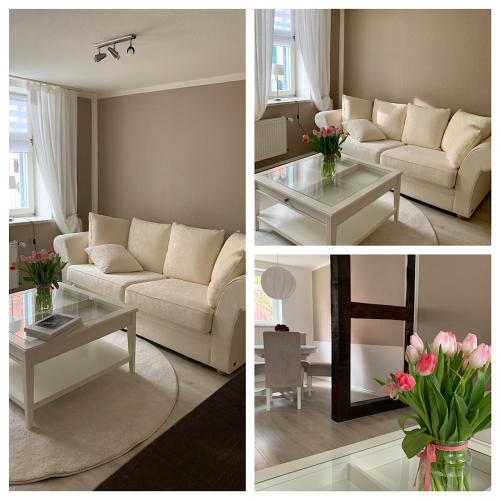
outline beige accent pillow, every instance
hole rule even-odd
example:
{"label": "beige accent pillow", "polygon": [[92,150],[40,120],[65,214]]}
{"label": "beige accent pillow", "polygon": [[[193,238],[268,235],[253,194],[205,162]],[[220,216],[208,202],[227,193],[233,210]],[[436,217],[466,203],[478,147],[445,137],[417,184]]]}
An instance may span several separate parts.
{"label": "beige accent pillow", "polygon": [[128,251],[135,257],[145,270],[158,273],[162,273],[168,246],[171,228],[171,224],[164,224],[144,221],[134,217],[131,222],[128,240]]}
{"label": "beige accent pillow", "polygon": [[167,253],[163,270],[163,274],[170,278],[176,278],[201,284],[208,285],[210,281],[213,268],[218,255],[221,249],[224,239],[224,230],[214,230],[194,228],[180,224],[174,223],[172,227]]}
{"label": "beige accent pillow", "polygon": [[101,244],[103,245],[92,246],[85,249],[85,250],[94,263],[102,272],[107,274],[114,273],[126,273],[143,271],[143,269],[139,262],[130,254],[124,246],[116,244]]}
{"label": "beige accent pillow", "polygon": [[379,128],[370,121],[371,120],[362,119],[355,119],[351,120],[343,121],[343,129],[348,132],[351,137],[359,142],[377,141],[386,139],[386,137]]}
{"label": "beige accent pillow", "polygon": [[405,123],[407,108],[406,104],[393,103],[375,99],[373,104],[372,121],[385,135],[389,139],[401,141],[401,139]]}
{"label": "beige accent pillow", "polygon": [[365,119],[370,120],[372,115],[372,101],[345,95],[342,95],[342,120],[344,121],[356,119]]}
{"label": "beige accent pillow", "polygon": [[126,247],[128,242],[129,229],[130,225],[130,221],[126,219],[116,218],[89,212],[89,242],[90,246],[93,246],[105,244],[118,244]]}
{"label": "beige accent pillow", "polygon": [[228,255],[221,261],[217,260],[212,273],[212,277],[207,292],[207,302],[210,307],[215,307],[221,293],[229,282],[245,273],[245,250],[239,250]]}
{"label": "beige accent pillow", "polygon": [[463,129],[469,125],[473,125],[479,129],[481,133],[481,142],[491,135],[491,118],[477,115],[458,110],[451,119],[447,127],[442,140],[441,146],[444,151],[448,151],[457,138],[461,133]]}
{"label": "beige accent pillow", "polygon": [[482,133],[480,129],[473,125],[468,125],[460,130],[446,152],[447,157],[451,164],[457,168],[459,168],[468,153],[482,141]]}
{"label": "beige accent pillow", "polygon": [[449,120],[451,109],[429,108],[419,106],[409,103],[407,107],[407,113],[402,136],[402,142],[412,145],[433,149],[440,149],[441,141]]}

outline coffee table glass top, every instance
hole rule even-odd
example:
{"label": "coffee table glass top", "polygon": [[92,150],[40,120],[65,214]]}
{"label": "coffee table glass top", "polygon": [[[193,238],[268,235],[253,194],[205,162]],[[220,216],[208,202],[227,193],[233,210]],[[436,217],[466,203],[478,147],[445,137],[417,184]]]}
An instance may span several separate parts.
{"label": "coffee table glass top", "polygon": [[[297,467],[293,472],[285,473],[257,483],[256,490],[319,491],[375,491],[379,490],[394,491],[409,491],[417,489],[413,486],[418,467],[419,459],[415,457],[409,460],[401,449],[402,438],[330,460],[322,461],[316,464],[301,468]],[[472,489],[482,491],[489,489],[491,485],[491,456],[474,449],[471,453],[472,457]]]}
{"label": "coffee table glass top", "polygon": [[321,169],[322,155],[318,154],[295,161],[275,168],[264,174],[266,178],[306,196],[330,206],[334,206],[351,196],[376,183],[393,171],[382,167],[366,165],[358,162],[343,158],[337,161],[337,173],[334,179],[321,177]]}
{"label": "coffee table glass top", "polygon": [[90,321],[103,319],[112,313],[121,310],[120,306],[104,301],[61,283],[59,289],[52,289],[53,309],[48,312],[37,312],[35,307],[36,289],[31,289],[9,294],[9,331],[11,338],[19,347],[26,349],[44,342],[30,337],[24,332],[24,327],[42,319],[54,313],[64,313],[81,317],[84,324]]}

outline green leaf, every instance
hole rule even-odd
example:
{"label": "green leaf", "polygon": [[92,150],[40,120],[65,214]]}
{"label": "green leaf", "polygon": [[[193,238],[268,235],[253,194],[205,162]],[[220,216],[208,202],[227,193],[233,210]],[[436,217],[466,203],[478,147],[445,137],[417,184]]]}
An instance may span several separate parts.
{"label": "green leaf", "polygon": [[474,409],[480,402],[484,398],[485,380],[485,374],[479,370],[476,376],[476,381],[470,394],[469,409]]}
{"label": "green leaf", "polygon": [[417,429],[408,432],[403,440],[402,445],[403,450],[408,458],[411,458],[424,449],[428,443],[432,442],[435,438],[431,435],[427,434],[421,429]]}
{"label": "green leaf", "polygon": [[385,382],[377,378],[374,378],[374,379],[379,385],[384,386],[385,384]]}
{"label": "green leaf", "polygon": [[467,406],[464,400],[457,394],[455,394],[455,399],[457,403],[456,407],[457,409],[458,433],[458,441],[464,441],[470,438],[473,434],[473,427],[466,417],[468,411]]}
{"label": "green leaf", "polygon": [[405,428],[405,422],[411,419],[414,420],[418,423],[419,417],[415,415],[403,415],[398,418],[398,422],[401,429],[405,434],[407,434],[413,431],[406,431]]}

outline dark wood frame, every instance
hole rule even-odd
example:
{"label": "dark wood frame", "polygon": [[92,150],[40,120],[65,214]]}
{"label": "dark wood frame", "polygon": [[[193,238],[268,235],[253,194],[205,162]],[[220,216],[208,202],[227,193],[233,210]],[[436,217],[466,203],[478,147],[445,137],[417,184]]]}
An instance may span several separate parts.
{"label": "dark wood frame", "polygon": [[[406,272],[406,293],[405,306],[361,303],[351,301],[351,255],[332,255],[330,259],[331,279],[331,319],[332,341],[332,420],[339,422],[381,412],[395,409],[406,406],[400,402],[392,400],[388,397],[383,397],[351,403],[351,319],[355,318],[405,321],[404,345],[408,345],[410,336],[413,332],[415,280],[415,255],[407,255]],[[404,359],[404,369],[407,370],[407,363]]]}

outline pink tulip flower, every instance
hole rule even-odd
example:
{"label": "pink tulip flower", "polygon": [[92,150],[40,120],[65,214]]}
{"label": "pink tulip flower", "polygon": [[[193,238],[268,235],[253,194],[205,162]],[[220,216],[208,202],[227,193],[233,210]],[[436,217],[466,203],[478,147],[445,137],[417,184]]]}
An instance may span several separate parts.
{"label": "pink tulip flower", "polygon": [[413,346],[418,353],[421,354],[424,352],[424,347],[425,349],[424,343],[420,337],[417,333],[415,333],[410,336],[410,345]]}
{"label": "pink tulip flower", "polygon": [[462,343],[461,348],[462,353],[466,356],[469,356],[477,347],[477,339],[476,335],[472,333],[468,333]]}
{"label": "pink tulip flower", "polygon": [[408,362],[412,364],[416,364],[420,358],[420,354],[417,350],[413,345],[410,345],[406,347],[406,358]]}
{"label": "pink tulip flower", "polygon": [[439,352],[440,345],[444,354],[448,357],[453,356],[457,351],[457,343],[456,338],[454,333],[450,331],[440,331],[436,336],[433,341],[431,345],[431,351],[436,354]]}
{"label": "pink tulip flower", "polygon": [[305,143],[309,143],[309,136],[306,134],[305,133],[302,137],[302,142]]}
{"label": "pink tulip flower", "polygon": [[411,391],[416,384],[416,382],[414,378],[409,374],[402,372],[398,372],[394,375],[396,382],[396,384],[397,388],[402,390],[403,391]]}
{"label": "pink tulip flower", "polygon": [[436,367],[437,361],[437,357],[434,353],[428,354],[424,353],[416,365],[416,371],[419,375],[423,376],[427,376],[432,374]]}
{"label": "pink tulip flower", "polygon": [[468,358],[467,368],[479,369],[483,367],[490,359],[490,347],[482,342],[471,354]]}
{"label": "pink tulip flower", "polygon": [[387,382],[383,387],[383,391],[392,399],[397,399],[398,390],[397,389],[396,385],[392,382]]}
{"label": "pink tulip flower", "polygon": [[314,136],[319,136],[321,135],[319,131],[315,129],[314,128],[312,132]]}
{"label": "pink tulip flower", "polygon": [[16,262],[11,262],[9,266],[9,270],[16,270]]}

